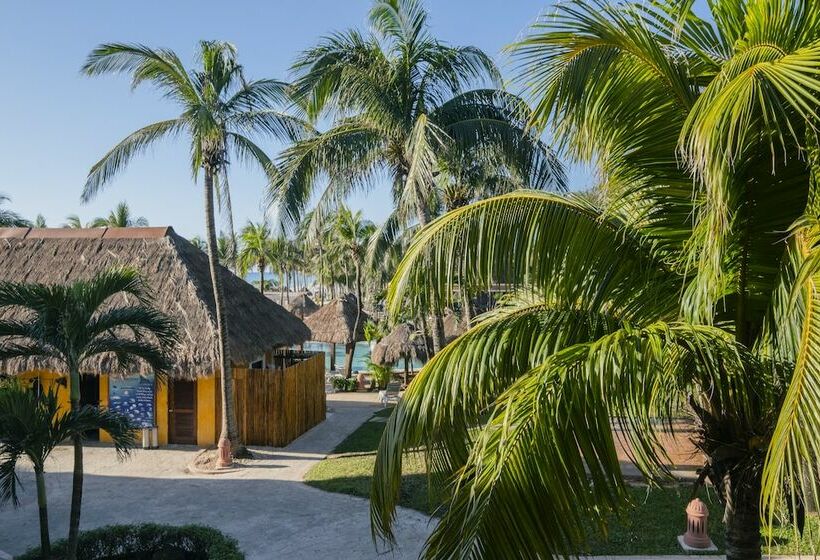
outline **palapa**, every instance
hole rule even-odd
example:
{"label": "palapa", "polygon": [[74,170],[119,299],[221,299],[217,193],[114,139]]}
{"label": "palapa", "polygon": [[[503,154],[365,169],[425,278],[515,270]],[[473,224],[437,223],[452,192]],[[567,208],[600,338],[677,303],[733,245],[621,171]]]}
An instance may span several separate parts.
{"label": "palapa", "polygon": [[[48,229],[0,228],[0,281],[55,284],[90,278],[102,271],[115,266],[127,266],[135,268],[147,283],[157,308],[177,320],[181,332],[180,343],[173,353],[175,364],[174,376],[191,378],[213,374],[219,367],[218,344],[215,308],[207,255],[168,227],[138,228]],[[275,348],[300,344],[309,338],[310,332],[303,322],[220,265],[225,299],[230,354],[234,363],[250,363]],[[8,359],[0,368],[7,373],[16,373],[33,369],[60,369],[48,359]],[[115,370],[115,358],[103,355],[87,362],[86,373],[108,373]],[[13,316],[19,310],[8,308],[0,312],[1,317]]]}

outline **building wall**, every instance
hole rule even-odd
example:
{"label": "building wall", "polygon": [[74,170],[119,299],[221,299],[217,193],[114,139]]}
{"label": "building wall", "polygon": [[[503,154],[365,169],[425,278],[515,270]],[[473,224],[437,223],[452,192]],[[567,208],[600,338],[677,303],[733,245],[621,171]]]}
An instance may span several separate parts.
{"label": "building wall", "polygon": [[[202,447],[208,447],[216,444],[218,435],[217,430],[217,398],[218,400],[216,377],[212,376],[197,379],[196,384],[197,412],[197,444]],[[48,390],[56,386],[58,401],[61,410],[66,411],[70,410],[69,393],[67,386],[67,376],[56,372],[40,370],[34,370],[20,374],[19,379],[24,382],[31,382],[37,378],[43,390]],[[157,427],[159,445],[167,445],[169,437],[168,414],[168,383],[158,380],[156,384],[155,397],[155,419]],[[109,375],[103,373],[100,377],[99,388],[99,401],[101,406],[107,407],[109,403]],[[100,431],[100,442],[112,442],[111,438],[105,431]],[[138,439],[138,445],[141,440],[141,430]]]}

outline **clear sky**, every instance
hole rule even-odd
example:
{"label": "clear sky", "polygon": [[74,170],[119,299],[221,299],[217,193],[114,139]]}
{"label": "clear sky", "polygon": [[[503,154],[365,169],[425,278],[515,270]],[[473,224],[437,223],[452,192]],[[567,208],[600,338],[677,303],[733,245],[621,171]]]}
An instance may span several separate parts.
{"label": "clear sky", "polygon": [[[288,79],[288,69],[296,54],[329,32],[354,27],[365,28],[369,0],[188,1],[146,1],[127,4],[105,1],[59,2],[0,0],[0,52],[6,53],[6,69],[0,89],[0,192],[12,197],[10,208],[31,219],[41,212],[51,227],[60,225],[68,214],[77,213],[84,222],[106,213],[122,200],[127,200],[136,216],[145,216],[152,225],[172,225],[180,234],[191,236],[203,232],[202,196],[191,180],[184,142],[166,141],[138,158],[91,203],[82,206],[79,197],[89,167],[126,134],[151,122],[175,116],[175,107],[147,86],[131,93],[127,77],[85,78],[78,71],[89,51],[100,42],[136,42],[174,49],[187,65],[193,63],[196,44],[201,38],[233,41],[249,77]],[[455,45],[474,44],[494,56],[508,75],[511,68],[500,51],[531,23],[551,0],[426,0],[433,31],[441,39]],[[260,202],[265,182],[261,173],[234,165],[230,171],[236,224],[261,218]],[[387,214],[390,201],[386,187],[354,197],[348,203],[378,222]],[[573,189],[584,188],[590,181],[590,173],[575,169],[571,174]],[[273,155],[283,147],[269,142],[264,147]]]}

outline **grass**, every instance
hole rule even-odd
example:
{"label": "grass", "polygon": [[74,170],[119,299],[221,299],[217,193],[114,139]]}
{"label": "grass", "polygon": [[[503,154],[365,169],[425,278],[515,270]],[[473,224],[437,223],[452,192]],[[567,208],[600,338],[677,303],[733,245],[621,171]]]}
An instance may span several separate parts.
{"label": "grass", "polygon": [[[690,488],[686,486],[665,488],[632,487],[630,491],[634,507],[626,516],[610,520],[606,537],[590,527],[588,549],[584,552],[595,555],[622,554],[680,554],[676,536],[683,532],[685,521],[684,510],[691,494]],[[386,423],[368,421],[350,435],[333,452],[347,455],[331,457],[320,462],[309,471],[305,479],[307,484],[328,491],[369,498],[371,477],[375,461],[375,452]],[[405,461],[400,505],[432,515],[438,504],[428,499],[428,481],[422,457],[411,455]],[[776,528],[773,538],[772,554],[812,553],[811,545],[796,538],[792,528]],[[700,496],[710,506],[709,533],[718,548],[723,552],[723,509],[713,493],[709,492]],[[812,515],[807,521],[807,534],[820,536],[820,519]],[[385,409],[376,413],[374,417],[388,417],[392,409]]]}

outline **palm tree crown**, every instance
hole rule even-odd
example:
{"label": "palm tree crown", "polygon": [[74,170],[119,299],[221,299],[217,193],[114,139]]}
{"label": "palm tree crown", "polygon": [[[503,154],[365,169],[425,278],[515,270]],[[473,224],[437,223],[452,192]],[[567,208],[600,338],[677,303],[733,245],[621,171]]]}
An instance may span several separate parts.
{"label": "palm tree crown", "polygon": [[[0,208],[0,227],[30,227],[31,223],[16,212],[4,208]],[[1,193],[0,194],[0,206],[10,201],[9,197]]]}
{"label": "palm tree crown", "polygon": [[500,73],[489,57],[476,47],[450,47],[430,36],[426,11],[417,0],[375,0],[369,19],[374,35],[364,36],[355,30],[333,34],[302,54],[293,67],[297,76],[293,95],[311,117],[328,116],[334,119],[330,128],[299,141],[281,155],[281,172],[271,192],[271,201],[287,220],[297,223],[314,193],[319,178],[327,176],[330,183],[321,198],[316,219],[352,191],[370,184],[385,172],[390,178],[399,222],[427,221],[438,205],[435,177],[460,157],[468,157],[536,187],[564,185],[563,173],[552,153],[526,125],[531,112],[520,99],[503,90],[494,88],[500,81]]}
{"label": "palm tree crown", "polygon": [[148,221],[144,216],[132,217],[130,209],[126,202],[120,202],[115,209],[110,212],[107,218],[97,218],[91,222],[91,227],[144,227],[149,225]]}
{"label": "palm tree crown", "polygon": [[546,557],[578,553],[588,519],[604,528],[608,515],[627,503],[610,420],[620,418],[636,464],[652,481],[665,474],[664,457],[652,420],[688,413],[695,422],[705,470],[726,506],[727,558],[760,558],[760,518],[770,527],[782,506],[796,519],[820,472],[820,384],[818,324],[817,181],[820,165],[814,108],[820,95],[820,6],[815,2],[711,2],[711,22],[696,16],[688,2],[614,3],[575,0],[561,4],[513,49],[522,65],[521,80],[536,101],[536,117],[556,128],[562,146],[579,159],[595,161],[603,172],[603,208],[587,198],[523,191],[478,202],[445,215],[417,235],[391,285],[390,306],[394,310],[435,294],[443,305],[453,298],[453,285],[482,288],[499,281],[520,288],[520,292],[433,358],[411,385],[389,423],[379,450],[373,485],[373,531],[389,537],[398,492],[402,450],[421,445],[430,450],[431,464],[451,484],[446,513],[427,544],[427,557]]}

